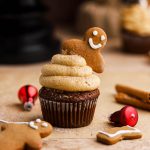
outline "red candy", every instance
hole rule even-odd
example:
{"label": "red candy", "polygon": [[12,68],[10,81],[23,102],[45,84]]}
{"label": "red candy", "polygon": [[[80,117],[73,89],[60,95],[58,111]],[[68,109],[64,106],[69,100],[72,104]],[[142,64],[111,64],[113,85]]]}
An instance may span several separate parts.
{"label": "red candy", "polygon": [[37,88],[32,85],[26,85],[22,87],[21,87],[18,92],[18,96],[19,100],[23,103],[24,107],[25,110],[30,111],[35,103],[35,101],[36,101],[38,96],[38,92]]}
{"label": "red candy", "polygon": [[133,127],[137,124],[138,120],[138,114],[137,110],[133,107],[129,106],[127,106],[123,107],[121,110],[115,112],[112,114],[111,114],[110,118],[109,118],[111,122],[115,123],[117,125],[124,126],[128,125],[132,127]]}

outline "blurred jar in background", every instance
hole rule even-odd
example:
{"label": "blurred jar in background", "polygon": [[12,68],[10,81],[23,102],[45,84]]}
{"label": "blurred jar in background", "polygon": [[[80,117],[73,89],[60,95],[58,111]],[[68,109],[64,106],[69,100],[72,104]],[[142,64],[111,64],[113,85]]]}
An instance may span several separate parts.
{"label": "blurred jar in background", "polygon": [[134,53],[147,53],[150,49],[150,1],[148,0],[123,0],[123,7],[121,15],[121,19],[122,39],[123,47],[124,51]]}
{"label": "blurred jar in background", "polygon": [[0,0],[0,63],[27,63],[40,61],[48,59],[55,53],[58,46],[58,41],[55,40],[53,36],[53,29],[50,23],[45,19],[45,15],[47,11],[43,4],[41,0]]}

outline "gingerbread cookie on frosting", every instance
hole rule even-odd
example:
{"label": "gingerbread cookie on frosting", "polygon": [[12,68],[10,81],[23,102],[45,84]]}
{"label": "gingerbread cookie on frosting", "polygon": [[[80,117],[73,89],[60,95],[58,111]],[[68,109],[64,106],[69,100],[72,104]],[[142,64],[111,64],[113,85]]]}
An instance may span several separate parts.
{"label": "gingerbread cookie on frosting", "polygon": [[107,36],[105,32],[100,28],[96,27],[95,27],[88,29],[85,34],[83,40],[75,39],[66,40],[63,44],[62,47],[62,53],[64,54],[73,55],[71,54],[76,54],[80,55],[85,58],[87,63],[94,71],[98,73],[102,73],[104,69],[104,61],[103,57],[101,53],[102,48],[104,47],[107,41]]}
{"label": "gingerbread cookie on frosting", "polygon": [[47,137],[52,131],[52,127],[49,123],[42,121],[39,119],[35,120],[37,121],[25,122],[9,122],[2,120],[0,120],[0,150],[37,150],[41,150],[42,146],[42,142],[41,138]]}
{"label": "gingerbread cookie on frosting", "polygon": [[112,128],[107,131],[99,131],[97,135],[97,141],[101,142],[105,144],[110,145],[114,144],[122,140],[137,139],[142,137],[142,135],[141,131],[135,128],[128,126],[124,126],[122,127],[118,127]]}

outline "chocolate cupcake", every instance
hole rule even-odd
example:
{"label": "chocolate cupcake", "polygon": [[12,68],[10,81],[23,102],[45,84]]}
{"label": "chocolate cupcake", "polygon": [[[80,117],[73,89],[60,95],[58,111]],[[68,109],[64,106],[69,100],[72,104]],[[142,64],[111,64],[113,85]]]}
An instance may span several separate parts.
{"label": "chocolate cupcake", "polygon": [[98,88],[100,83],[100,79],[92,73],[92,68],[86,65],[85,59],[79,56],[75,55],[65,55],[57,54],[59,55],[54,55],[52,59],[50,64],[43,66],[42,70],[42,74],[40,77],[40,82],[43,87],[40,89],[39,93],[41,108],[43,115],[44,120],[48,121],[54,126],[68,128],[74,128],[86,126],[90,124],[93,119],[94,114],[97,100],[100,93]]}
{"label": "chocolate cupcake", "polygon": [[121,16],[122,22],[121,20],[122,26],[122,38],[123,48],[125,52],[138,53],[147,53],[150,49],[150,8],[147,2],[147,5],[137,4],[138,3],[130,5],[123,9],[122,14],[122,18]]}

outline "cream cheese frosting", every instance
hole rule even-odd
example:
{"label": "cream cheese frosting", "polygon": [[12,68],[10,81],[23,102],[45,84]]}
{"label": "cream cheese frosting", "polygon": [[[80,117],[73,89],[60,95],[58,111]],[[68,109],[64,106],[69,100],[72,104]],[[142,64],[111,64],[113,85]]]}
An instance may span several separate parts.
{"label": "cream cheese frosting", "polygon": [[41,71],[43,75],[44,74],[46,76],[80,76],[78,77],[82,76],[85,77],[83,76],[88,76],[92,74],[92,68],[88,66],[68,66],[56,64],[47,64],[45,65],[44,65]]}
{"label": "cream cheese frosting", "polygon": [[86,62],[84,58],[80,56],[76,55],[67,55],[57,54],[52,57],[51,63],[44,65],[41,71],[42,73],[39,80],[41,85],[46,87],[51,88],[68,91],[74,91],[72,92],[79,91],[89,91],[94,90],[98,88],[100,84],[100,80],[98,76],[94,75],[92,71],[92,68],[86,65]]}
{"label": "cream cheese frosting", "polygon": [[56,54],[58,55],[54,55],[52,58],[51,63],[53,64],[57,64],[69,66],[85,66],[86,64],[86,62],[84,58],[78,55],[68,55]]}
{"label": "cream cheese frosting", "polygon": [[133,5],[127,8],[124,8],[122,12],[122,24],[123,28],[127,30],[137,34],[141,36],[150,36],[150,9],[148,6],[147,8],[140,6],[142,5],[136,4],[138,5]]}

